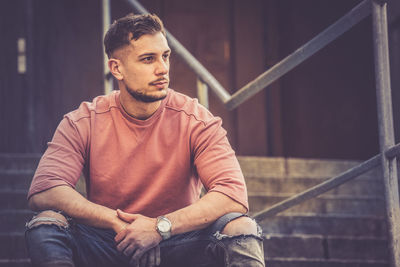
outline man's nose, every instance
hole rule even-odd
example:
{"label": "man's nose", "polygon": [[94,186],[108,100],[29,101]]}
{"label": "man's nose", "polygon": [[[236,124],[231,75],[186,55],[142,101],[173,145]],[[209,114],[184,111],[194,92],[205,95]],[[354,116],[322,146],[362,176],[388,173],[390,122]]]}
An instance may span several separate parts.
{"label": "man's nose", "polygon": [[157,65],[156,72],[157,75],[164,75],[168,73],[169,71],[169,62],[162,60],[161,59]]}

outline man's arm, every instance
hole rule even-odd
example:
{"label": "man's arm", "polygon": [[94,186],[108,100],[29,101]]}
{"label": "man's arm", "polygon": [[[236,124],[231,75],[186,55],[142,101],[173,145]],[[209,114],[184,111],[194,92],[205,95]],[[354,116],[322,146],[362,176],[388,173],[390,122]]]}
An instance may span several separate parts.
{"label": "man's arm", "polygon": [[233,212],[246,213],[247,209],[241,204],[235,201],[229,197],[219,192],[209,192],[198,201],[191,205],[166,215],[173,225],[172,230],[173,235],[195,230],[202,229],[208,226],[222,216],[228,213]]}
{"label": "man's arm", "polygon": [[30,208],[36,211],[47,210],[51,209],[56,210],[61,210],[81,223],[101,228],[113,229],[117,233],[126,227],[126,222],[125,222],[118,218],[116,211],[89,201],[81,195],[75,190],[69,186],[61,186],[57,186],[33,195],[29,199],[28,203]]}

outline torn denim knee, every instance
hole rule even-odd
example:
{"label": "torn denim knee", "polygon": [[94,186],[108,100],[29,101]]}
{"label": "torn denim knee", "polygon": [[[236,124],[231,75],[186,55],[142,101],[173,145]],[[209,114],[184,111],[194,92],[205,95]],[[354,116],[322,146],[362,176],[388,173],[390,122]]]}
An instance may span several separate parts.
{"label": "torn denim knee", "polygon": [[61,227],[59,228],[67,229],[69,226],[69,219],[60,212],[62,211],[54,211],[52,212],[58,213],[64,217],[66,221],[59,219],[46,215],[40,216],[43,212],[36,214],[30,221],[25,224],[26,229],[28,230],[37,227],[41,225],[55,225]]}
{"label": "torn denim knee", "polygon": [[245,234],[233,235],[229,235],[221,233],[221,231],[216,231],[213,235],[217,240],[221,240],[225,238],[228,238],[253,237],[259,240],[263,240],[262,235],[263,237],[263,233],[262,229],[257,222],[253,219],[252,219],[256,225],[257,227],[257,234]]}
{"label": "torn denim knee", "polygon": [[230,235],[224,234],[218,231],[214,235],[217,241],[216,244],[216,251],[221,251],[224,256],[224,266],[236,267],[240,267],[244,266],[249,267],[265,267],[265,263],[264,254],[262,233],[261,228],[257,225],[257,233],[246,234]]}

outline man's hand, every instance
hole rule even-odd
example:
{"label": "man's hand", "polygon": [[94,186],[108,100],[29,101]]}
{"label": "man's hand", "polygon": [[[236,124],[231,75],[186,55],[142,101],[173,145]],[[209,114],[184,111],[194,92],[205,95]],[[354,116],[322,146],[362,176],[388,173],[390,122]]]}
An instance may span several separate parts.
{"label": "man's hand", "polygon": [[162,239],[160,235],[156,230],[156,219],[147,217],[139,214],[133,214],[122,212],[121,210],[117,210],[118,217],[129,224],[126,228],[121,231],[116,235],[115,239],[118,251],[131,258],[130,264],[134,266],[144,266],[158,266],[160,263],[160,250],[158,246]]}

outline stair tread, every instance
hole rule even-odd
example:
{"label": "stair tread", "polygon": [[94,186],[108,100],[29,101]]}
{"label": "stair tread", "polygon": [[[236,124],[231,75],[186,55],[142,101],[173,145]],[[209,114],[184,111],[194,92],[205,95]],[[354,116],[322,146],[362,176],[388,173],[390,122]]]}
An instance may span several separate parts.
{"label": "stair tread", "polygon": [[3,170],[5,169],[0,169],[0,175],[4,175],[3,174],[7,175],[11,175],[28,174],[34,174],[35,172],[35,170],[27,169],[11,169]]}
{"label": "stair tread", "polygon": [[360,218],[367,219],[371,219],[384,220],[385,218],[384,216],[374,215],[364,215],[360,214],[360,215],[353,214],[333,213],[325,214],[321,213],[305,212],[292,212],[294,213],[289,213],[279,214],[273,217],[306,217],[319,218],[317,217],[326,218],[355,218],[359,219]]}
{"label": "stair tread", "polygon": [[[352,195],[341,194],[335,195],[330,195],[322,194],[314,198],[319,199],[335,199],[364,200],[384,200],[384,197],[382,196]],[[291,193],[272,193],[252,192],[248,192],[248,196],[251,197],[268,197],[287,198],[292,197],[296,195],[297,194]]]}
{"label": "stair tread", "polygon": [[263,236],[268,239],[269,238],[294,238],[305,239],[309,238],[318,239],[322,239],[343,240],[352,240],[359,241],[372,240],[387,241],[387,238],[383,237],[365,236],[357,236],[337,235],[332,235],[312,234],[292,234],[272,233],[264,233]]}
{"label": "stair tread", "polygon": [[0,263],[5,263],[12,262],[21,263],[19,262],[26,263],[24,262],[30,263],[31,260],[28,258],[21,258],[17,259],[0,259]]}
{"label": "stair tread", "polygon": [[270,260],[289,261],[295,261],[314,262],[326,262],[345,263],[374,263],[387,264],[388,262],[384,260],[379,260],[359,259],[339,259],[331,258],[327,259],[323,258],[312,258],[292,257],[271,257],[266,259]]}
{"label": "stair tread", "polygon": [[22,189],[0,189],[0,194],[6,194],[10,193],[19,194],[25,194],[29,191],[28,190]]}
{"label": "stair tread", "polygon": [[[337,175],[331,176],[318,177],[314,176],[286,176],[282,177],[276,176],[256,176],[248,175],[244,172],[245,179],[252,180],[261,180],[282,181],[296,181],[317,182],[323,182],[328,180],[336,176]],[[345,183],[352,181],[367,182],[378,182],[382,181],[381,176],[364,176],[360,175],[349,180]],[[338,175],[342,173],[337,174]]]}
{"label": "stair tread", "polygon": [[[346,171],[356,166],[361,163],[361,161],[347,160],[323,159],[286,158],[278,157],[268,157],[246,156],[238,156],[239,163],[245,176],[262,177],[289,177],[293,178],[298,177],[303,177],[330,178]],[[378,168],[373,168],[373,169],[361,175],[361,177],[371,177],[382,176]]]}

